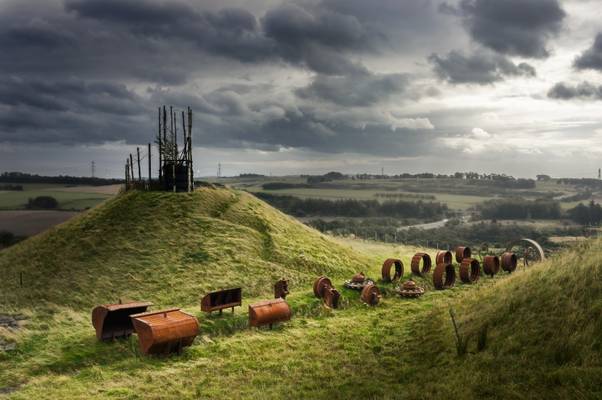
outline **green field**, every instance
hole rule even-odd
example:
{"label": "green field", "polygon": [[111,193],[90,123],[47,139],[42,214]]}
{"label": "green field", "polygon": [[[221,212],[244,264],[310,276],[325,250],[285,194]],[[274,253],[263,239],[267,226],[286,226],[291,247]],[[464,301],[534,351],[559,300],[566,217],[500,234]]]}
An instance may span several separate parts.
{"label": "green field", "polygon": [[104,201],[112,196],[112,194],[103,193],[94,188],[87,186],[78,187],[55,184],[23,184],[24,191],[0,191],[0,210],[15,210],[24,209],[27,203],[29,198],[34,198],[40,196],[50,196],[56,198],[59,204],[59,209],[64,210],[84,210],[95,206]]}
{"label": "green field", "polygon": [[[4,277],[0,294],[0,314],[23,313],[28,319],[19,331],[0,328],[0,339],[16,343],[16,350],[0,352],[0,397],[15,399],[48,398],[166,399],[221,398],[308,398],[317,399],[376,398],[441,399],[456,398],[537,399],[600,398],[602,378],[602,325],[598,316],[602,301],[602,254],[600,241],[592,241],[531,268],[484,278],[474,285],[457,284],[452,290],[434,291],[429,277],[416,279],[428,292],[418,300],[398,299],[391,284],[380,284],[384,297],[379,305],[372,308],[359,302],[357,293],[341,288],[343,280],[360,270],[377,279],[383,258],[390,256],[402,257],[409,278],[409,258],[418,249],[358,241],[334,240],[306,227],[243,192],[205,188],[191,194],[149,193],[131,192],[118,197],[54,229],[0,252],[0,274]],[[93,305],[114,301],[118,298],[154,301],[154,309],[178,305],[198,316],[202,330],[194,344],[178,357],[145,357],[138,352],[136,339],[98,344],[88,317]],[[282,276],[290,280],[292,294],[287,298],[293,310],[293,320],[271,330],[246,328],[246,304],[272,296],[272,283]],[[245,302],[233,315],[208,317],[199,311],[198,298],[210,289],[242,285]],[[331,277],[344,297],[340,310],[325,309],[310,291],[313,280],[322,273]],[[459,356],[448,309],[455,309],[464,350]],[[24,272],[24,288],[18,285],[17,272]]]}

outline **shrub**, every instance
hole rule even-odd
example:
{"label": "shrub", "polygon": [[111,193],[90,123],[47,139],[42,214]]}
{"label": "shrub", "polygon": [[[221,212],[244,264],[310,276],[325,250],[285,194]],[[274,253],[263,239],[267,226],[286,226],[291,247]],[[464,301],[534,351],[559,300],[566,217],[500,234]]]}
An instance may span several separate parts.
{"label": "shrub", "polygon": [[31,209],[54,209],[58,208],[58,201],[54,197],[48,196],[40,196],[29,199],[26,208]]}

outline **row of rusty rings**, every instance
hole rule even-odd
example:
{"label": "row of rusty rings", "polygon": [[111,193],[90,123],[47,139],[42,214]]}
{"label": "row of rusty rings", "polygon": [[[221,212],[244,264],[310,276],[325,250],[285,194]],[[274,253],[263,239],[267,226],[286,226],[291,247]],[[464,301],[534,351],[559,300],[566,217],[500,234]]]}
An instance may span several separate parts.
{"label": "row of rusty rings", "polygon": [[314,283],[313,288],[314,293],[317,298],[321,298],[326,306],[336,309],[339,306],[340,294],[333,286],[331,281],[328,277],[324,276],[319,276]]}

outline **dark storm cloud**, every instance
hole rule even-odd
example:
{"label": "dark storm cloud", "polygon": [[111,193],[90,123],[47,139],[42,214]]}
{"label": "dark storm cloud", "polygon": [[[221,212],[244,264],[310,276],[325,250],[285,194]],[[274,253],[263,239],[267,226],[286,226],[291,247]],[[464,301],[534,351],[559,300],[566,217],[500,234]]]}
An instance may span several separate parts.
{"label": "dark storm cloud", "polygon": [[548,40],[559,32],[566,14],[557,0],[462,0],[456,10],[445,2],[438,9],[448,14],[457,14],[463,17],[473,40],[499,53],[535,58],[545,58],[550,54],[547,45]]}
{"label": "dark storm cloud", "polygon": [[359,73],[346,76],[328,76],[318,75],[308,87],[302,88],[297,90],[297,95],[303,98],[312,98],[325,100],[343,106],[367,106],[388,100],[391,95],[402,93],[408,86],[409,82],[409,76],[402,74],[381,74]]}
{"label": "dark storm cloud", "polygon": [[468,55],[458,51],[452,51],[443,57],[433,53],[429,58],[429,62],[434,66],[434,70],[440,78],[451,83],[459,84],[463,83],[490,84],[494,82],[503,80],[505,77],[520,76],[532,77],[536,75],[535,69],[530,65],[524,62],[517,65],[505,57],[498,54],[478,51]]}
{"label": "dark storm cloud", "polygon": [[575,60],[574,65],[578,69],[592,69],[602,71],[602,32],[598,33],[591,48],[588,49],[583,53]]}
{"label": "dark storm cloud", "polygon": [[571,85],[563,82],[559,82],[550,89],[547,96],[554,99],[567,100],[575,99],[588,100],[602,100],[602,86],[597,86],[589,82],[583,82],[577,85]]}

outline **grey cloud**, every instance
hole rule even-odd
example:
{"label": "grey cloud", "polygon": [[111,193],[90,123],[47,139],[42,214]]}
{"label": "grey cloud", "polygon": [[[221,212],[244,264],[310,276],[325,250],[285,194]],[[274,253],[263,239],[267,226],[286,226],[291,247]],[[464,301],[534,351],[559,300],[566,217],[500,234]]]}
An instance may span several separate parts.
{"label": "grey cloud", "polygon": [[[475,41],[502,54],[515,55],[534,58],[545,58],[550,54],[547,45],[548,40],[559,32],[566,14],[558,0],[461,0],[458,10],[464,18],[471,36]],[[449,6],[445,9],[449,14]]]}
{"label": "grey cloud", "polygon": [[587,50],[575,59],[574,66],[578,69],[592,69],[602,71],[602,32],[598,33],[591,48]]}
{"label": "grey cloud", "polygon": [[586,81],[576,85],[572,85],[562,82],[556,84],[548,91],[548,97],[555,99],[566,100],[576,99],[589,100],[602,100],[602,85],[598,86]]}
{"label": "grey cloud", "polygon": [[517,76],[522,76],[531,77],[536,75],[535,68],[524,62],[517,65],[502,55],[482,51],[478,51],[468,55],[458,51],[452,51],[443,57],[434,54],[429,57],[429,61],[433,66],[436,73],[440,78],[454,84],[470,83],[481,84],[488,84],[502,80],[506,77]]}

